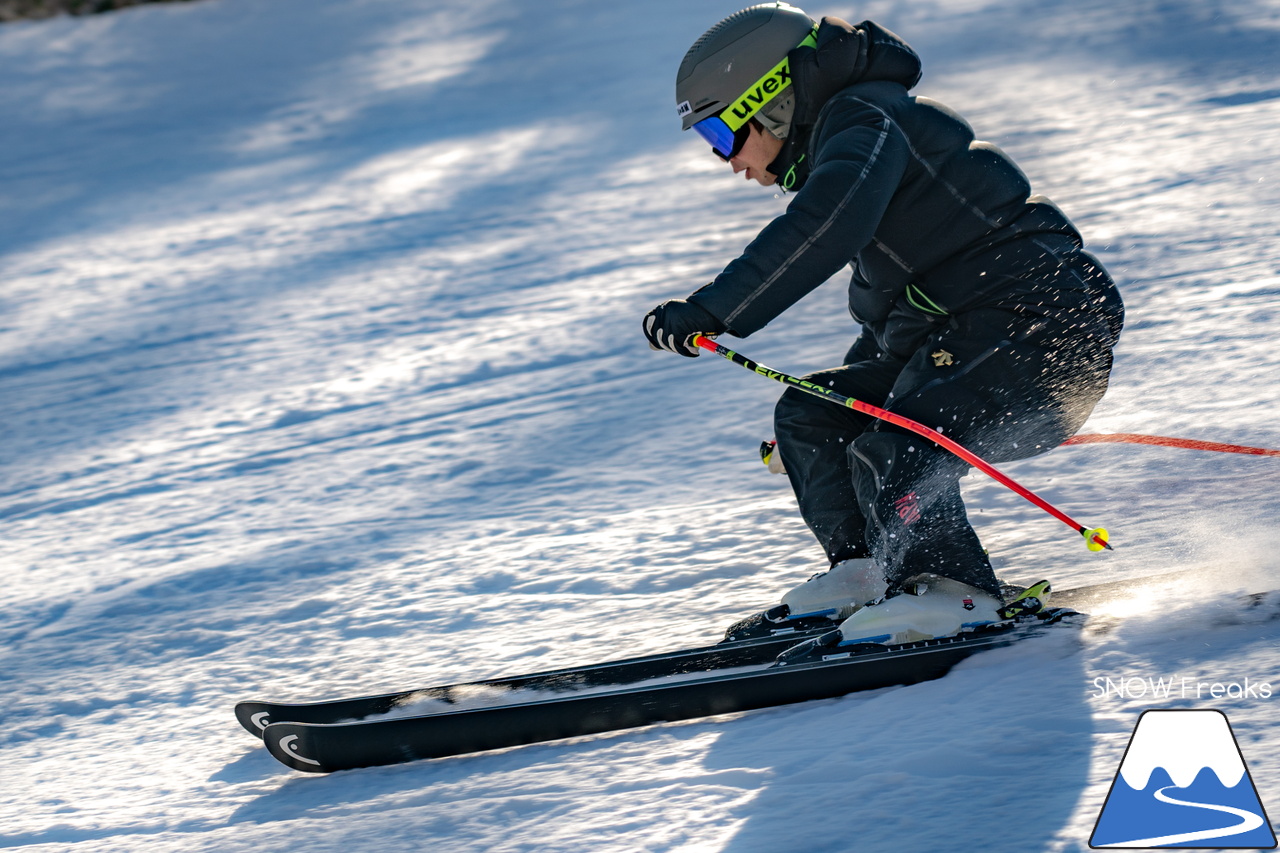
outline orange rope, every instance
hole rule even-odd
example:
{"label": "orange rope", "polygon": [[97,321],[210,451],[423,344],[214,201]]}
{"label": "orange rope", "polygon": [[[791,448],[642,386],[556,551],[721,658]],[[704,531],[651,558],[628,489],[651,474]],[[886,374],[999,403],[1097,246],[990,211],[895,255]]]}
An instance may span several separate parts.
{"label": "orange rope", "polygon": [[1209,451],[1245,454],[1263,456],[1280,457],[1280,450],[1269,449],[1207,441],[1130,433],[1118,433],[1116,434],[1080,434],[1066,440],[1063,445],[1076,445],[1106,443],[1126,443]]}

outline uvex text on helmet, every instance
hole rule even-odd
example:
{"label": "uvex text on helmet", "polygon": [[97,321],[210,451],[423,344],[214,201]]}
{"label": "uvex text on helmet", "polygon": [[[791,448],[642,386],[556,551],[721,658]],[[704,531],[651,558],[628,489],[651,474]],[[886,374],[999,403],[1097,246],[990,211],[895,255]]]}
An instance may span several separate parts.
{"label": "uvex text on helmet", "polygon": [[738,127],[753,115],[777,137],[786,138],[795,102],[786,73],[766,77],[794,48],[811,35],[815,24],[803,11],[785,3],[779,2],[749,7],[722,20],[701,36],[686,53],[677,74],[676,100],[684,131],[708,117],[716,116],[735,106],[738,120],[725,118]]}

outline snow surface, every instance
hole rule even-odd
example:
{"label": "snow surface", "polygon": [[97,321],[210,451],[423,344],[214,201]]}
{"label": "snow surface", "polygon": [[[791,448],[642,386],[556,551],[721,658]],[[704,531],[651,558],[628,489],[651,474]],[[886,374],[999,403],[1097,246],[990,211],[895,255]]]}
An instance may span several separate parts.
{"label": "snow surface", "polygon": [[[314,699],[480,678],[699,644],[823,566],[784,483],[756,460],[778,389],[718,359],[687,360],[650,352],[637,330],[645,309],[709,280],[785,202],[732,177],[699,141],[676,131],[673,72],[691,40],[736,6],[695,0],[606,3],[572,0],[215,0],[0,27],[0,567],[0,846],[36,851],[205,850],[719,851],[1083,850],[1138,715],[1147,707],[1223,708],[1265,805],[1280,811],[1280,623],[1274,602],[1241,612],[1231,591],[1276,587],[1280,473],[1273,459],[1118,445],[1064,448],[1005,470],[1088,523],[1109,526],[1117,551],[1093,556],[1067,528],[976,474],[964,481],[974,520],[1005,578],[1074,584],[1191,568],[1206,578],[1137,602],[1112,630],[1057,635],[977,656],[940,681],[808,704],[485,754],[314,777],[285,770],[233,721],[240,698]],[[886,24],[921,50],[927,73],[918,91],[954,106],[1072,215],[1121,282],[1130,312],[1111,391],[1086,428],[1278,446],[1280,163],[1280,4],[1272,0],[874,0],[808,10]],[[741,347],[755,359],[797,373],[835,364],[855,332],[843,309],[843,274]],[[1166,676],[1184,687],[1166,698],[1136,688]],[[1272,699],[1244,691],[1245,680],[1273,684]]]}

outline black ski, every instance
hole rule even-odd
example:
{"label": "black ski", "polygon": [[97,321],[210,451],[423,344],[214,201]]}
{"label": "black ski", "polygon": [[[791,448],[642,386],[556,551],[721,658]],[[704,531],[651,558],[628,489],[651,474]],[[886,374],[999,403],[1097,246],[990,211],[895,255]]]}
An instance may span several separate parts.
{"label": "black ski", "polygon": [[531,690],[560,692],[607,686],[623,685],[658,678],[770,663],[783,651],[802,641],[831,630],[835,623],[822,618],[821,626],[804,630],[795,630],[755,639],[528,674],[360,697],[309,703],[280,703],[261,701],[244,701],[237,704],[235,711],[238,720],[247,731],[260,737],[268,724],[277,722],[332,723],[383,714],[429,699],[453,704],[478,690]]}
{"label": "black ski", "polygon": [[[254,700],[237,703],[235,716],[247,731],[260,737],[268,724],[281,722],[334,723],[385,714],[422,700],[438,700],[450,704],[479,689],[560,691],[628,684],[650,679],[770,663],[785,649],[826,632],[833,626],[828,620],[818,619],[799,623],[796,629],[784,628],[773,636],[574,667],[459,684],[435,686],[376,695],[306,703],[284,703]],[[1179,576],[1175,574],[1105,583],[1054,592],[1052,602],[1085,611],[1106,598]]]}
{"label": "black ski", "polygon": [[[1005,645],[1046,628],[1046,620],[1026,616],[1022,621],[955,637],[887,647],[865,644],[792,665],[758,667],[751,670],[704,675],[666,683],[644,684],[521,701],[517,693],[508,704],[414,716],[329,724],[286,722],[270,723],[262,734],[269,752],[285,765],[304,772],[326,772],[456,755],[637,727],[839,696],[853,692],[940,678],[962,659],[979,651]],[[1051,613],[1053,619],[1072,613],[1059,608]]]}

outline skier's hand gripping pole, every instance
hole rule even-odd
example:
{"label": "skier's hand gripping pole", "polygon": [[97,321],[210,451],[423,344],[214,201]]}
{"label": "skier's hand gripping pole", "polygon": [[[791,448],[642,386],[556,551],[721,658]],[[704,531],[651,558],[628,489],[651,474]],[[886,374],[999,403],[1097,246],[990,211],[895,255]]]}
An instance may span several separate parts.
{"label": "skier's hand gripping pole", "polygon": [[757,363],[702,335],[696,335],[693,341],[694,345],[723,357],[755,373],[916,433],[928,439],[981,471],[1080,533],[1090,551],[1112,550],[1107,530],[1101,527],[1087,528],[1030,490],[1026,488],[956,442],[937,431],[895,413],[837,393],[827,388],[789,375]]}

